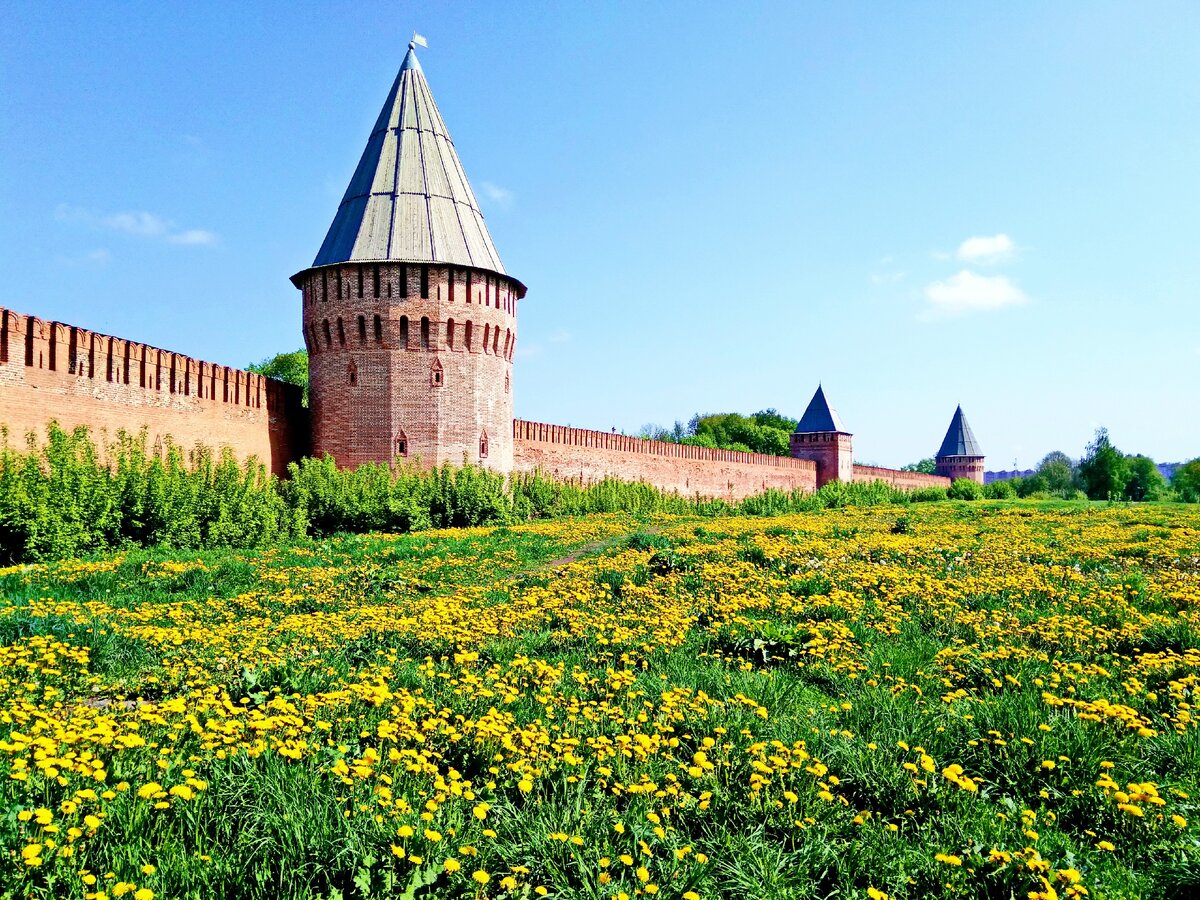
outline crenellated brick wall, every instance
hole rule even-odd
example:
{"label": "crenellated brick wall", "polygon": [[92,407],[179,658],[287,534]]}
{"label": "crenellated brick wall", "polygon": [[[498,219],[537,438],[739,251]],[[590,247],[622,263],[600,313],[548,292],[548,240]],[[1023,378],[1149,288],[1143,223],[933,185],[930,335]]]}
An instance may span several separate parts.
{"label": "crenellated brick wall", "polygon": [[866,482],[883,481],[896,488],[903,490],[912,490],[928,487],[937,487],[948,488],[952,480],[945,477],[916,472],[902,471],[879,467],[853,464],[853,482]]}
{"label": "crenellated brick wall", "polygon": [[67,429],[86,424],[98,441],[113,437],[120,428],[135,434],[145,425],[152,440],[168,436],[185,448],[201,443],[211,447],[230,447],[241,459],[254,455],[279,473],[308,450],[308,424],[301,388],[243,370],[201,361],[173,352],[0,308],[0,425],[8,428],[10,443],[19,443],[30,430],[41,434],[52,419]]}
{"label": "crenellated brick wall", "polygon": [[556,479],[590,482],[610,476],[625,480],[643,481],[660,488],[686,495],[738,500],[769,489],[814,491],[816,487],[816,464],[810,460],[689,446],[582,429],[516,420],[513,424],[515,471],[540,470]]}
{"label": "crenellated brick wall", "polygon": [[[685,495],[738,500],[769,489],[814,491],[818,486],[818,463],[814,460],[688,446],[511,418],[511,366],[518,290],[498,277],[473,279],[445,268],[381,267],[379,297],[375,298],[374,270],[361,267],[323,276],[340,285],[318,295],[315,274],[306,281],[305,337],[310,349],[314,389],[321,384],[317,407],[320,450],[332,451],[341,465],[394,457],[401,439],[410,457],[420,456],[427,462],[479,462],[502,471],[542,471],[555,478],[592,482],[608,476],[647,483]],[[66,429],[86,424],[100,440],[147,427],[151,439],[169,437],[182,446],[231,447],[240,458],[255,455],[281,475],[288,463],[310,452],[310,420],[298,387],[241,370],[0,308],[0,422],[13,442],[55,420]],[[945,477],[854,464],[852,481],[882,480],[904,490],[951,484]],[[370,302],[357,298],[360,270]],[[482,434],[487,434],[488,455],[479,453]]]}

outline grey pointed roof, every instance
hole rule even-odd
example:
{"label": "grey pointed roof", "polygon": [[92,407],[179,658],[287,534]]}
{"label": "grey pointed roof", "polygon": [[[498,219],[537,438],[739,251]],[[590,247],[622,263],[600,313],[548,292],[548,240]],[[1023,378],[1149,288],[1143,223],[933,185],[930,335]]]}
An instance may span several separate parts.
{"label": "grey pointed roof", "polygon": [[346,262],[373,261],[442,262],[505,273],[475,198],[411,44],[369,138],[368,143],[312,267]]}
{"label": "grey pointed roof", "polygon": [[984,455],[974,436],[962,410],[960,404],[956,409],[945,437],[937,454],[938,457],[957,456],[982,457]]}
{"label": "grey pointed roof", "polygon": [[823,387],[819,385],[813,397],[796,427],[795,433],[833,432],[849,433],[845,428],[837,412],[828,402],[823,391]]}

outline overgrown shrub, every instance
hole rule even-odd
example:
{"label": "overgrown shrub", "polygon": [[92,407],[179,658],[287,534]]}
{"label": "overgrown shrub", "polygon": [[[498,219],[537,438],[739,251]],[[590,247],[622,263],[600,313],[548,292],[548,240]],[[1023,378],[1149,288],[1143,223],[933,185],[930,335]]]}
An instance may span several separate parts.
{"label": "overgrown shrub", "polygon": [[1017,495],[1016,487],[1009,481],[1004,480],[993,482],[984,486],[984,497],[988,499],[1015,499]]}
{"label": "overgrown shrub", "polygon": [[508,477],[470,465],[424,470],[404,465],[366,464],[351,470],[338,468],[331,458],[306,458],[289,466],[287,479],[279,480],[254,458],[241,465],[228,449],[218,454],[199,446],[189,452],[171,442],[148,447],[146,436],[121,433],[109,447],[98,449],[84,427],[68,433],[52,423],[42,444],[31,434],[23,450],[9,445],[6,432],[0,432],[0,564],[110,552],[125,546],[158,545],[177,548],[258,547],[312,535],[322,536],[342,532],[405,532],[430,528],[475,526],[600,513],[767,516],[834,508],[944,500],[948,491],[936,487],[906,493],[880,481],[865,483],[831,482],[815,492],[769,490],[736,503],[663,491],[651,485],[608,478],[590,484],[556,481],[542,472],[516,473]]}
{"label": "overgrown shrub", "polygon": [[153,544],[179,548],[243,547],[263,546],[304,534],[303,521],[281,496],[277,480],[255,459],[241,465],[227,449],[218,456],[199,446],[188,455],[174,443],[148,449],[144,433],[136,438],[124,433],[101,455],[84,427],[69,433],[51,422],[44,445],[29,435],[24,453],[0,441],[0,560],[11,562],[108,552],[126,545]]}
{"label": "overgrown shrub", "polygon": [[975,501],[984,498],[984,487],[971,479],[960,478],[953,481],[947,492],[948,499]]}

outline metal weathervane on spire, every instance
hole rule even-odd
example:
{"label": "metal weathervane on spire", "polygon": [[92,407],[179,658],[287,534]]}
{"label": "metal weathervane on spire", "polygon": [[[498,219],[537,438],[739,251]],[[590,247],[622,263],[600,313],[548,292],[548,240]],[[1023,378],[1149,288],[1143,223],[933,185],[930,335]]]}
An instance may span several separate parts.
{"label": "metal weathervane on spire", "polygon": [[418,45],[424,48],[428,47],[427,41],[425,37],[414,31],[409,44],[409,49],[413,49]]}

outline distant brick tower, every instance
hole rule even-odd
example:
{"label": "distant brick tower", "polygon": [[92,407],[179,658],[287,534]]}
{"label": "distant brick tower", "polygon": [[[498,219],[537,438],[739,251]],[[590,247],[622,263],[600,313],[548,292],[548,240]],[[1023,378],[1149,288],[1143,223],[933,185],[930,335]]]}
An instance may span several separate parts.
{"label": "distant brick tower", "polygon": [[845,429],[835,409],[831,407],[820,384],[790,439],[791,455],[796,458],[811,460],[817,463],[816,484],[818,489],[831,481],[839,480],[849,482],[853,480],[853,461],[852,434]]}
{"label": "distant brick tower", "polygon": [[290,279],[303,293],[303,330],[309,354],[314,453],[331,455],[341,467],[406,457],[426,465],[474,463],[507,473],[513,465],[512,359],[516,340],[518,300],[525,296],[526,286],[506,274],[411,44],[331,226],[312,266]]}
{"label": "distant brick tower", "polygon": [[936,457],[936,466],[935,473],[952,479],[964,478],[975,481],[980,484],[984,484],[984,455],[975,438],[960,406],[958,406],[952,418],[950,425]]}

